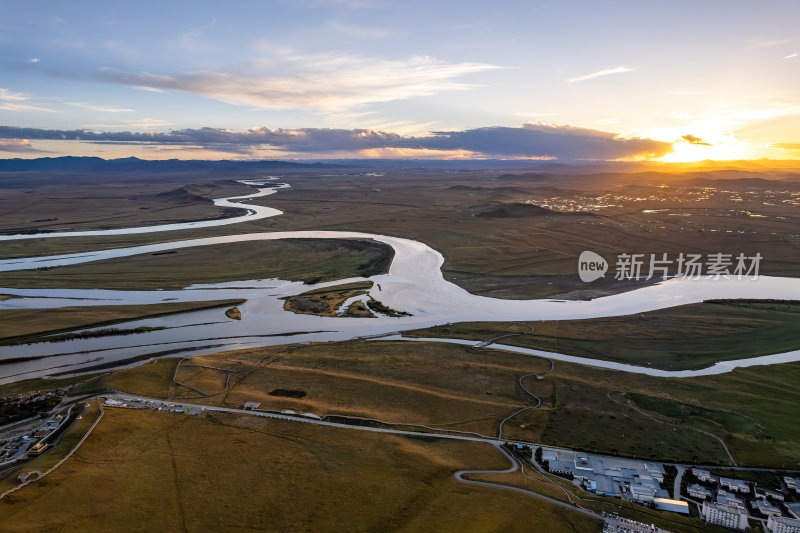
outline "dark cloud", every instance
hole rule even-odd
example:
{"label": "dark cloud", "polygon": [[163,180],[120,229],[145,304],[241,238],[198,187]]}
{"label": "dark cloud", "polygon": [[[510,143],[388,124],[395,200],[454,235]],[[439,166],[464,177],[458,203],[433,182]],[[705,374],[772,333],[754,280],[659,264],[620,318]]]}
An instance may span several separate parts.
{"label": "dark cloud", "polygon": [[686,134],[688,135],[683,135],[682,138],[691,144],[701,145],[708,146],[712,146],[712,144],[706,142],[702,139],[691,134]]}
{"label": "dark cloud", "polygon": [[636,157],[659,157],[672,151],[672,144],[644,138],[622,138],[613,133],[576,127],[533,124],[527,124],[522,127],[490,127],[456,131],[439,131],[427,136],[404,136],[393,133],[362,129],[353,130],[320,128],[282,129],[259,128],[241,132],[211,128],[173,130],[165,133],[147,132],[95,132],[87,130],[54,130],[0,126],[0,139],[67,140],[100,143],[182,146],[245,153],[254,148],[265,147],[294,153],[323,154],[334,152],[357,152],[373,149],[414,149],[452,151],[469,151],[483,157],[551,157],[563,160],[605,160]]}
{"label": "dark cloud", "polygon": [[606,160],[640,156],[649,157],[658,157],[672,151],[672,144],[649,139],[635,138],[628,139],[620,138],[617,134],[603,131],[565,126],[527,124],[520,128],[500,127],[490,127],[459,131],[436,132],[434,136],[424,138],[425,148],[470,150],[492,156],[519,157],[554,157],[558,159],[599,159]]}

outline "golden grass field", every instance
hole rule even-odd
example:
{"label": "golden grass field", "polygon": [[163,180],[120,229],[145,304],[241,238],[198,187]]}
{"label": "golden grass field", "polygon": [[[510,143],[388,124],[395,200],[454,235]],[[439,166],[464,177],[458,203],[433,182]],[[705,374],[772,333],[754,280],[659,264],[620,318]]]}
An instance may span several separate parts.
{"label": "golden grass field", "polygon": [[192,416],[145,411],[107,409],[104,418],[80,449],[65,463],[44,480],[25,487],[0,502],[0,516],[4,531],[128,531],[131,527],[152,531],[433,531],[496,532],[532,531],[544,523],[552,533],[600,531],[598,521],[534,498],[490,488],[474,487],[458,483],[451,473],[460,468],[504,468],[508,462],[490,445],[439,440],[416,439],[222,414]]}

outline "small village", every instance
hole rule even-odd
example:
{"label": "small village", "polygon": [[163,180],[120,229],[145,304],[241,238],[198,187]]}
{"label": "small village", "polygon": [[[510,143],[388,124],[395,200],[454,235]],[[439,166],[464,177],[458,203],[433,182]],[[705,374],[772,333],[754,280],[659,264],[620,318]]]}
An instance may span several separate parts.
{"label": "small village", "polygon": [[[0,468],[4,468],[40,455],[49,449],[51,442],[78,417],[75,406],[71,405],[65,409],[57,408],[71,388],[59,388],[45,393],[36,391],[23,393],[13,397],[3,399],[1,406],[6,424],[0,427]],[[32,473],[25,472],[18,477],[21,483],[30,478]]]}

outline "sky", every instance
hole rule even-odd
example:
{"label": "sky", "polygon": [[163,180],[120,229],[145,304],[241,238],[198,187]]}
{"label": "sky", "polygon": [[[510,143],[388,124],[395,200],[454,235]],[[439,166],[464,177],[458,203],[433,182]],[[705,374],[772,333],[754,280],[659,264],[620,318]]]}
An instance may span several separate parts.
{"label": "sky", "polygon": [[240,2],[172,1],[0,1],[0,158],[72,155],[192,159],[459,158],[692,161],[706,159],[800,159],[800,1],[651,1],[638,0],[544,1],[288,0]]}

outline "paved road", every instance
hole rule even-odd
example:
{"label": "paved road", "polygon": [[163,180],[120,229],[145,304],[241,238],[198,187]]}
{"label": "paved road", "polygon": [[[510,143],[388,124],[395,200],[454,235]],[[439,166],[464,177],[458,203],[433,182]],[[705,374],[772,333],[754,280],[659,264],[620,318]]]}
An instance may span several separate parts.
{"label": "paved road", "polygon": [[354,430],[400,435],[446,439],[487,443],[497,445],[507,442],[495,438],[455,434],[415,431],[357,425],[325,421],[314,418],[297,415],[271,412],[241,409],[164,400],[129,394],[113,393],[101,396],[121,401],[131,399],[135,401],[165,407],[176,406],[178,410],[196,408],[200,408],[206,411],[242,414],[274,419],[306,423],[316,425]]}
{"label": "paved road", "polygon": [[680,466],[676,466],[677,470],[677,474],[674,481],[673,490],[673,499],[680,500],[680,490],[682,478],[686,467]]}
{"label": "paved road", "polygon": [[454,477],[459,481],[463,483],[485,487],[489,487],[512,491],[531,496],[573,511],[578,512],[599,520],[605,520],[601,515],[593,512],[541,494],[536,492],[518,487],[489,482],[463,478],[466,475],[497,474],[513,473],[519,469],[519,464],[499,443],[494,446],[510,461],[511,465],[509,468],[502,470],[459,470],[454,473]]}

